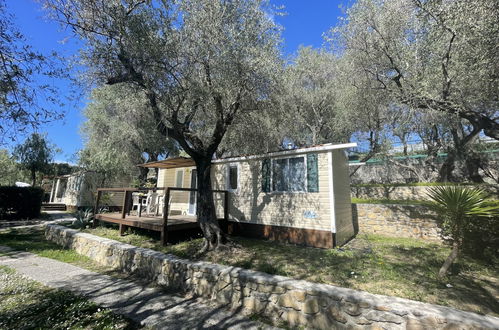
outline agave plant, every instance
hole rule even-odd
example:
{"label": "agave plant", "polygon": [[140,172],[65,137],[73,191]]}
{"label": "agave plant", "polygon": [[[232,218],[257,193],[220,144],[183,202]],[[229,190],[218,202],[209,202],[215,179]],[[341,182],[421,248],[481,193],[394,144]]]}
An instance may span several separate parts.
{"label": "agave plant", "polygon": [[91,209],[90,209],[83,210],[78,210],[75,214],[75,219],[72,224],[74,227],[79,229],[81,228],[85,228],[89,225],[90,225],[93,220],[93,213]]}
{"label": "agave plant", "polygon": [[499,204],[491,202],[488,198],[489,196],[487,192],[479,188],[473,188],[458,186],[438,186],[430,189],[428,194],[432,202],[431,206],[442,218],[442,227],[444,234],[450,237],[452,241],[452,250],[439,271],[439,277],[444,277],[450,267],[457,257],[463,245],[463,241],[467,228],[471,221],[475,221],[481,218],[495,216],[499,214]]}

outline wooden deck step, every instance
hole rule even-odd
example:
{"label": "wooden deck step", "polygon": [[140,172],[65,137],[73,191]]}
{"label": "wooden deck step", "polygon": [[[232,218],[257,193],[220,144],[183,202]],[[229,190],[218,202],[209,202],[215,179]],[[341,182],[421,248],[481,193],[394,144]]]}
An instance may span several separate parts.
{"label": "wooden deck step", "polygon": [[61,203],[42,203],[41,210],[44,211],[66,211],[67,209],[65,204]]}

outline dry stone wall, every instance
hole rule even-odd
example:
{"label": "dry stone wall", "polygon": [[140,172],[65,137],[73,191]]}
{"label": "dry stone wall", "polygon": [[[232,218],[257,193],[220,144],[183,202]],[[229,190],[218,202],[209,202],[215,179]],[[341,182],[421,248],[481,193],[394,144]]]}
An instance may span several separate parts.
{"label": "dry stone wall", "polygon": [[493,329],[499,328],[499,318],[482,316],[445,307],[398,298],[371,294],[349,289],[297,280],[244,269],[203,262],[194,262],[158,252],[83,233],[57,225],[48,225],[46,229],[46,238],[87,256],[101,264],[119,269],[125,272],[139,274],[144,278],[170,288],[210,299],[234,309],[239,309],[248,314],[260,314],[278,321],[286,321],[291,327],[300,326],[310,329]]}
{"label": "dry stone wall", "polygon": [[364,204],[358,203],[352,205],[354,221],[358,228],[358,233],[371,234],[379,234],[396,237],[416,238],[436,242],[442,242],[441,230],[438,226],[438,219],[435,213],[427,207],[419,205],[374,204]]}
{"label": "dry stone wall", "polygon": [[[365,199],[381,199],[404,200],[429,200],[428,191],[433,186],[395,186],[391,185],[377,186],[357,186],[353,185],[351,188],[351,196],[353,197]],[[478,187],[485,190],[494,198],[499,198],[499,188],[497,185],[481,184],[483,185],[471,186],[469,187]]]}

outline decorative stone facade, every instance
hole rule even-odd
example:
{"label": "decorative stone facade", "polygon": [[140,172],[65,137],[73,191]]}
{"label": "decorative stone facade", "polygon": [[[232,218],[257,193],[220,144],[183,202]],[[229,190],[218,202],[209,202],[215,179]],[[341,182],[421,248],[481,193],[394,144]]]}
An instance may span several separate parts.
{"label": "decorative stone facade", "polygon": [[259,272],[204,262],[194,262],[151,250],[140,248],[55,225],[47,225],[46,238],[76,251],[104,265],[116,268],[128,273],[135,273],[160,285],[210,299],[228,307],[241,310],[249,314],[259,314],[288,323],[292,326],[303,326],[310,329],[499,329],[499,318],[483,316],[450,308],[398,298],[371,294],[354,290],[292,279],[280,276],[274,276]]}
{"label": "decorative stone facade", "polygon": [[423,239],[429,241],[439,242],[442,240],[440,234],[441,230],[438,226],[438,219],[435,213],[427,207],[419,205],[374,204],[359,204],[352,204],[353,211],[354,223],[357,227],[359,233],[370,234],[380,234],[388,236],[414,238]]}

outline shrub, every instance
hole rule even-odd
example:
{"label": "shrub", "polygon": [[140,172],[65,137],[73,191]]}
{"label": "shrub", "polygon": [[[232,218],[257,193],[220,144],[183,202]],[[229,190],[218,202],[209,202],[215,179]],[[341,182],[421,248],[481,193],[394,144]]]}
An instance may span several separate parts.
{"label": "shrub", "polygon": [[439,277],[445,276],[449,268],[462,250],[470,243],[467,240],[473,239],[473,233],[478,235],[485,224],[495,223],[495,219],[499,214],[499,204],[488,199],[488,193],[481,189],[458,186],[439,186],[431,189],[428,194],[433,203],[432,208],[442,217],[442,221],[441,225],[444,235],[450,237],[452,244],[452,251],[442,266],[439,272]]}
{"label": "shrub", "polygon": [[35,187],[0,186],[0,219],[28,219],[40,217],[41,206],[44,192],[42,188]]}

